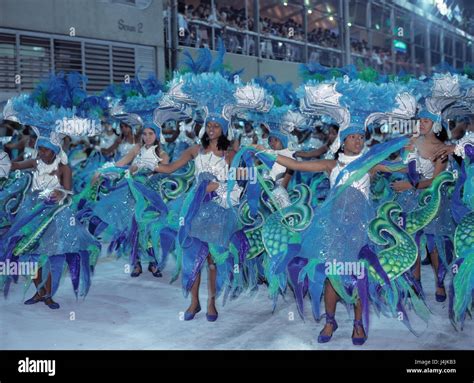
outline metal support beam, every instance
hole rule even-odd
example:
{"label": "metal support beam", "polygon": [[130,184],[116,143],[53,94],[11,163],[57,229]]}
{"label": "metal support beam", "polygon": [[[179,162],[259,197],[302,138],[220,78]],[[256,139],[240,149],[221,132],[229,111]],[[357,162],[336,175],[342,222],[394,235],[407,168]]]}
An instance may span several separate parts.
{"label": "metal support beam", "polygon": [[410,17],[410,40],[409,38],[410,44],[410,63],[412,70],[414,70],[416,62],[415,55],[415,30],[414,32],[415,22],[414,16],[413,13]]}
{"label": "metal support beam", "polygon": [[254,31],[257,35],[256,34],[255,49],[256,57],[258,58],[257,65],[257,75],[259,78],[260,74],[261,51],[260,42],[261,33],[260,28],[260,4],[259,0],[253,0],[253,4],[254,24]]}
{"label": "metal support beam", "polygon": [[390,48],[392,63],[392,69],[391,71],[394,75],[397,71],[396,64],[396,53],[394,45],[394,37],[395,19],[395,15],[394,8],[390,8],[390,28],[391,26],[390,35]]}
{"label": "metal support beam", "polygon": [[308,62],[308,25],[307,8],[305,4],[302,11],[303,13],[303,22],[304,40],[305,44],[304,47],[303,58],[303,62],[306,63]]}
{"label": "metal support beam", "polygon": [[344,37],[344,41],[343,50],[344,53],[343,64],[347,65],[351,64],[351,58],[350,35],[350,27],[348,26],[349,20],[349,0],[340,0],[340,4],[342,3],[340,11],[342,11],[343,29],[342,27]]}
{"label": "metal support beam", "polygon": [[171,65],[171,72],[173,72],[177,69],[178,65],[178,25],[177,18],[178,14],[177,12],[178,4],[177,0],[170,0],[170,12],[169,19],[171,27],[170,26],[171,40],[171,47],[170,51],[171,51],[170,57]]}
{"label": "metal support beam", "polygon": [[427,23],[426,25],[425,38],[425,70],[427,75],[431,74],[431,42],[430,35],[431,27],[431,23]]}
{"label": "metal support beam", "polygon": [[217,18],[215,10],[215,4],[214,0],[211,0],[211,9],[213,20],[211,28],[211,38],[210,49],[214,50],[215,48],[215,28],[215,24],[214,20],[217,20]]}
{"label": "metal support beam", "polygon": [[368,39],[367,43],[371,51],[373,48],[373,41],[372,20],[372,0],[369,0],[366,5],[366,25],[367,31]]}

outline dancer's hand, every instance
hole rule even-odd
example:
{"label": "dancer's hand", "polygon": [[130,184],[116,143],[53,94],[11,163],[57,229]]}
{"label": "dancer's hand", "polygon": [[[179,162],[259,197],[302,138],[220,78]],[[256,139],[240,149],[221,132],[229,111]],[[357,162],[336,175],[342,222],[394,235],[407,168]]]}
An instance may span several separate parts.
{"label": "dancer's hand", "polygon": [[391,183],[391,187],[394,191],[398,192],[402,192],[406,190],[408,190],[412,188],[412,186],[409,182],[405,181],[395,181]]}
{"label": "dancer's hand", "polygon": [[442,161],[446,160],[448,156],[454,154],[456,145],[445,145],[435,153],[432,157],[432,161],[437,161],[435,160],[441,159]]}
{"label": "dancer's hand", "polygon": [[63,199],[65,195],[64,193],[58,190],[54,190],[50,195],[50,199],[55,203],[57,203]]}
{"label": "dancer's hand", "polygon": [[138,170],[138,166],[134,165],[131,165],[129,168],[130,175],[131,173],[132,175],[136,173]]}
{"label": "dancer's hand", "polygon": [[264,151],[267,149],[261,145],[257,144],[251,144],[250,146],[254,147],[255,148],[260,151]]}
{"label": "dancer's hand", "polygon": [[219,183],[215,182],[211,182],[207,185],[206,192],[206,193],[210,193],[214,191],[219,187]]}

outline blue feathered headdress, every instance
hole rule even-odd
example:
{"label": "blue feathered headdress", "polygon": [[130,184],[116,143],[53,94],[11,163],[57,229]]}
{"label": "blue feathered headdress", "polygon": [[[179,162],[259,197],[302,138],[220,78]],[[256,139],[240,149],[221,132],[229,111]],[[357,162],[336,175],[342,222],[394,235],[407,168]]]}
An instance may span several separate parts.
{"label": "blue feathered headdress", "polygon": [[22,124],[32,126],[38,137],[38,143],[45,146],[47,142],[51,149],[56,152],[60,151],[61,139],[65,136],[94,136],[100,133],[102,129],[100,121],[91,111],[100,109],[102,100],[87,98],[86,92],[82,88],[85,83],[85,78],[77,73],[51,75],[47,80],[43,81],[35,88],[30,96],[22,95],[9,100],[3,112],[5,119],[17,121]]}
{"label": "blue feathered headdress", "polygon": [[124,82],[109,85],[100,95],[110,100],[118,100],[123,103],[129,98],[140,96],[145,97],[161,93],[165,90],[165,86],[158,80],[154,74],[150,74],[145,80],[140,80],[140,75],[141,67],[136,71],[135,78],[131,78],[129,82]]}
{"label": "blue feathered headdress", "polygon": [[87,94],[84,87],[87,81],[86,77],[77,72],[66,73],[60,72],[57,74],[51,74],[49,78],[39,83],[32,92],[28,102],[36,104],[43,108],[55,107],[58,108],[71,108],[79,106],[87,96]]}
{"label": "blue feathered headdress", "polygon": [[81,102],[77,108],[77,116],[84,118],[92,118],[101,120],[109,118],[109,105],[108,100],[101,96],[88,96]]}
{"label": "blue feathered headdress", "polygon": [[457,104],[461,104],[466,95],[461,92],[461,85],[459,76],[457,74],[453,75],[449,73],[444,74],[437,74],[433,75],[431,93],[429,97],[425,98],[423,107],[420,111],[418,115],[419,118],[430,118],[434,123],[432,129],[434,133],[439,133],[442,129],[442,123],[443,117],[449,115],[449,109],[456,109]]}
{"label": "blue feathered headdress", "polygon": [[242,75],[243,69],[236,71],[230,71],[225,68],[224,63],[224,57],[226,52],[223,40],[219,37],[217,45],[217,55],[215,61],[209,48],[199,48],[196,59],[193,58],[190,52],[186,51],[182,52],[184,57],[182,64],[181,72],[185,73],[189,72],[196,75],[206,73],[218,73],[230,81],[234,81],[235,77]]}
{"label": "blue feathered headdress", "polygon": [[139,96],[129,98],[123,105],[123,109],[124,113],[123,120],[133,127],[134,123],[129,121],[133,117],[135,117],[136,122],[144,128],[149,128],[153,130],[158,138],[162,141],[161,127],[156,125],[153,120],[153,114],[156,108],[158,108],[160,102],[163,96],[162,92],[145,97]]}
{"label": "blue feathered headdress", "polygon": [[230,129],[230,124],[231,116],[226,113],[226,106],[230,106],[235,103],[234,94],[236,88],[234,84],[230,82],[218,73],[203,73],[198,75],[188,76],[185,81],[182,87],[182,91],[191,98],[204,110],[205,118],[205,122],[199,134],[201,139],[205,131],[205,126],[208,121],[214,121],[219,123],[225,136],[226,134],[231,140],[232,134],[232,129]]}
{"label": "blue feathered headdress", "polygon": [[357,79],[358,75],[357,68],[353,65],[348,65],[341,68],[337,68],[325,67],[318,62],[312,61],[306,64],[299,64],[299,74],[301,78],[305,81],[313,80],[320,81],[328,81],[333,80],[340,77],[347,76],[352,80]]}
{"label": "blue feathered headdress", "polygon": [[270,75],[265,76],[256,78],[254,81],[257,84],[265,88],[269,95],[273,96],[276,106],[284,106],[282,105],[295,106],[295,108],[298,104],[298,98],[296,93],[294,90],[291,82],[288,82],[281,84],[277,82],[274,76]]}
{"label": "blue feathered headdress", "polygon": [[302,89],[301,109],[304,113],[330,115],[339,125],[339,132],[338,137],[331,147],[331,152],[335,153],[348,135],[353,134],[365,134],[365,129],[367,128],[366,121],[370,114],[377,112],[388,112],[392,110],[396,107],[396,100],[397,95],[405,90],[407,86],[400,83],[388,83],[378,84],[360,80],[350,81],[346,81],[339,78],[336,82],[319,84],[312,82],[308,82]]}

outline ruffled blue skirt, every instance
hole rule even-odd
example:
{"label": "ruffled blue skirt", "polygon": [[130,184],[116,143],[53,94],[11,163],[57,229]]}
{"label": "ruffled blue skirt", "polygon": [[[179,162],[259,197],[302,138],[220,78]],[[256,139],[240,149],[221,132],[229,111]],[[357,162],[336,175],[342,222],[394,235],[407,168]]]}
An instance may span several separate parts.
{"label": "ruffled blue skirt", "polygon": [[126,180],[121,180],[116,189],[105,195],[101,195],[101,199],[97,203],[93,209],[93,214],[112,227],[114,233],[122,232],[130,228],[134,214],[135,208],[135,200],[132,195]]}
{"label": "ruffled blue skirt", "polygon": [[361,248],[369,242],[368,235],[369,222],[375,217],[375,210],[370,201],[358,190],[352,187],[348,187],[336,198],[316,208],[315,215],[310,225],[302,234],[301,250],[299,256],[310,259],[315,258],[323,262],[341,261],[344,262],[357,262]]}
{"label": "ruffled blue skirt", "polygon": [[228,209],[222,207],[213,201],[211,200],[202,204],[191,222],[190,236],[197,238],[201,241],[223,247],[228,247],[231,237],[238,228],[238,218],[235,209],[228,208]]}
{"label": "ruffled blue skirt", "polygon": [[[27,195],[10,229],[4,236],[3,244],[8,243],[9,239],[17,235],[22,228],[27,225],[33,228],[38,228],[44,224],[50,214],[55,211],[55,215],[44,231],[40,232],[37,244],[29,253],[49,256],[66,254],[67,253],[77,253],[81,251],[85,251],[92,245],[96,244],[95,240],[79,222],[75,218],[74,212],[72,208],[68,206],[61,206],[57,204],[45,204],[43,199],[40,199],[38,191]],[[38,215],[32,217],[32,210],[39,205],[45,206],[44,210]]]}

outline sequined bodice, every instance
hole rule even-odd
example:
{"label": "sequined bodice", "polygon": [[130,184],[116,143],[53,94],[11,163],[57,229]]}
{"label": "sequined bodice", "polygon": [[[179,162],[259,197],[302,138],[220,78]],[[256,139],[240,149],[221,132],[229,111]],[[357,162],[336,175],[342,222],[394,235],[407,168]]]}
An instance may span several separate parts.
{"label": "sequined bodice", "polygon": [[433,178],[435,167],[432,161],[428,159],[426,159],[418,155],[417,160],[417,171],[422,174],[423,177],[429,179]]}
{"label": "sequined bodice", "polygon": [[122,157],[128,154],[128,153],[135,145],[134,143],[130,143],[122,141],[123,142],[119,144],[118,149],[119,156]]}
{"label": "sequined bodice", "polygon": [[[287,168],[275,162],[271,169],[269,173],[269,177],[274,181],[276,181],[282,178],[285,173],[287,169]],[[288,149],[281,149],[283,150],[279,150],[275,151],[277,155],[278,154],[287,157],[292,158],[294,152]]]}
{"label": "sequined bodice", "polygon": [[153,169],[157,166],[162,159],[156,154],[157,145],[154,145],[147,148],[144,146],[141,148],[139,153],[133,161],[133,165],[135,165],[140,169],[142,168]]}
{"label": "sequined bodice", "polygon": [[218,181],[226,181],[227,176],[228,166],[225,157],[220,157],[215,155],[212,151],[207,153],[200,151],[195,160],[195,174],[196,180],[200,174],[206,172],[210,173],[216,177]]}
{"label": "sequined bodice", "polygon": [[[369,199],[370,189],[370,175],[367,173],[360,179],[352,183],[351,187],[358,189],[367,199]],[[330,185],[332,189],[335,185],[336,180],[341,171],[351,162],[356,159],[360,157],[360,156],[355,156],[351,158],[350,162],[342,162],[338,161],[336,165],[332,171],[330,175]],[[338,185],[343,184],[349,177],[351,173],[347,173],[347,174],[343,176],[341,180],[339,180]]]}
{"label": "sequined bodice", "polygon": [[52,164],[46,164],[41,160],[37,159],[37,166],[33,173],[33,180],[31,190],[34,191],[42,191],[47,189],[51,190],[55,189],[62,188],[62,187],[56,174],[52,175],[50,174],[58,169],[59,164],[60,160],[58,155],[56,157]]}
{"label": "sequined bodice", "polygon": [[435,168],[434,164],[431,160],[423,158],[420,154],[418,150],[414,150],[416,151],[412,152],[408,155],[407,162],[413,161],[413,159],[416,163],[416,171],[421,174],[423,178],[428,179],[429,179],[433,178]]}

